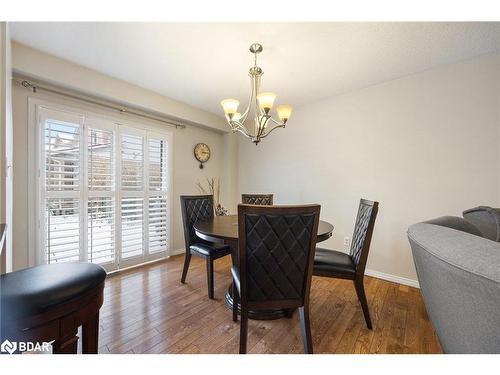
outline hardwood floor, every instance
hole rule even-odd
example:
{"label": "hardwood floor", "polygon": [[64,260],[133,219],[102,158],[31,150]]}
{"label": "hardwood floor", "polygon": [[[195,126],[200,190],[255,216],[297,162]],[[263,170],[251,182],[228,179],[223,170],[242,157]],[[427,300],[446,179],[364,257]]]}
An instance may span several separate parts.
{"label": "hardwood floor", "polygon": [[[175,256],[165,261],[141,267],[112,276],[107,279],[104,293],[105,301],[100,313],[99,353],[238,353],[239,324],[232,321],[231,311],[226,307],[223,298],[230,281],[230,257],[226,257],[215,262],[215,300],[208,300],[205,262],[197,257],[192,258],[186,284],[179,283],[184,256]],[[351,281],[313,277],[311,293],[311,325],[315,353],[441,353],[441,349],[427,315],[418,289],[384,281],[366,276],[365,287],[374,328],[371,332],[366,327],[361,308]],[[296,312],[292,318],[269,321],[249,320],[248,353],[303,353],[298,316]]]}

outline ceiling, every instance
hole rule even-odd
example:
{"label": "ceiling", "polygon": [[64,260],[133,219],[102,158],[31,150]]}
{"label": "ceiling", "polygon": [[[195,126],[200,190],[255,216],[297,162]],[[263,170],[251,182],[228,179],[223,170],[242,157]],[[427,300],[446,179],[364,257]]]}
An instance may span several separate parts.
{"label": "ceiling", "polygon": [[15,22],[10,24],[12,38],[20,43],[190,104],[221,115],[220,100],[229,97],[237,98],[245,105],[249,92],[249,79],[246,73],[254,61],[247,48],[253,42],[262,42],[264,49],[257,64],[264,70],[262,90],[277,92],[277,103],[287,103],[297,106],[425,70],[437,66],[500,50],[500,23],[274,23],[268,24],[246,23],[34,23]]}

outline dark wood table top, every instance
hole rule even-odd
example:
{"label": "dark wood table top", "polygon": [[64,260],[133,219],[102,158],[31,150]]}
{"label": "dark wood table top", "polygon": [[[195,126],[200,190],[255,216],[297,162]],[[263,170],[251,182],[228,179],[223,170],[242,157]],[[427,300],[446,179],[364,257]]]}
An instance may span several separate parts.
{"label": "dark wood table top", "polygon": [[[229,215],[227,216],[216,216],[213,220],[207,221],[199,221],[195,222],[194,227],[197,235],[202,238],[208,240],[216,239],[230,241],[238,240],[238,215]],[[318,230],[317,242],[321,242],[326,240],[331,237],[334,228],[333,225],[328,222],[320,220]]]}

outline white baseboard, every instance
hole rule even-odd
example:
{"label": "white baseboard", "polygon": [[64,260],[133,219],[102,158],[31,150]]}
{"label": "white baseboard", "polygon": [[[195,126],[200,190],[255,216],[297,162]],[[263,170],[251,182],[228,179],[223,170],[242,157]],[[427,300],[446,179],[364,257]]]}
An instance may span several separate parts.
{"label": "white baseboard", "polygon": [[185,249],[183,248],[180,249],[172,250],[169,255],[171,256],[180,255],[178,254],[183,254],[185,253]]}
{"label": "white baseboard", "polygon": [[[419,288],[418,280],[411,279],[397,276],[377,271],[366,269],[365,271],[365,275],[373,277],[392,282],[413,287]],[[185,252],[185,248],[173,250],[170,254],[172,256],[186,253]]]}
{"label": "white baseboard", "polygon": [[418,280],[411,279],[397,276],[377,271],[366,269],[365,271],[365,275],[381,279],[388,281],[405,285],[417,288],[419,288],[419,284]]}

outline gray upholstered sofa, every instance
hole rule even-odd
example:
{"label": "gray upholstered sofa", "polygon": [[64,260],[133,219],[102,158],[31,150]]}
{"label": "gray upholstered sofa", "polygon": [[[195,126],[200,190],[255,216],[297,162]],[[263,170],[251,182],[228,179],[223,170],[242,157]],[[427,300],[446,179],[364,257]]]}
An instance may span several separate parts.
{"label": "gray upholstered sofa", "polygon": [[500,243],[482,237],[482,232],[470,222],[458,217],[444,217],[412,225],[408,230],[408,236],[411,246],[421,290],[427,311],[445,353],[500,353]]}

